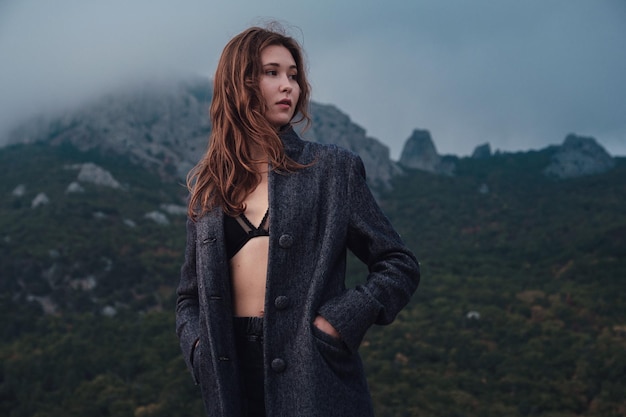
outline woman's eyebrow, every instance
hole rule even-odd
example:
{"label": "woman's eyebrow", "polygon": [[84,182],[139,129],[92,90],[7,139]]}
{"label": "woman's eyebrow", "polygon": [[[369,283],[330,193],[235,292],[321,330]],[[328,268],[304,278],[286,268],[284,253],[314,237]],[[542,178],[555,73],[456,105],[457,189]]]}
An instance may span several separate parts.
{"label": "woman's eyebrow", "polygon": [[[263,67],[269,66],[276,67],[280,67],[282,66],[278,63],[265,63],[267,64],[263,64]],[[295,64],[288,67],[290,69],[297,69],[297,64],[296,66]]]}

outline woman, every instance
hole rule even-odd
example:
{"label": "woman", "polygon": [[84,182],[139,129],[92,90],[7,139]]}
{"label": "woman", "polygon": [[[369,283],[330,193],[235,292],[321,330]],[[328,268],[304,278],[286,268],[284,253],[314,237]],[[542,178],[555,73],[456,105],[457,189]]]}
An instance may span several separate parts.
{"label": "woman", "polygon": [[[306,142],[298,137],[291,125],[295,117],[310,121],[307,111],[309,92],[301,48],[296,41],[276,30],[253,27],[234,37],[224,49],[216,71],[211,109],[212,129],[208,151],[189,176],[190,199],[185,260],[177,293],[177,330],[184,358],[201,390],[208,416],[371,416],[374,412],[357,349],[371,324],[389,324],[408,301],[419,283],[419,265],[378,207],[365,182],[364,166],[358,156],[337,147]],[[356,254],[370,268],[366,281],[355,288],[345,289],[346,249]]]}

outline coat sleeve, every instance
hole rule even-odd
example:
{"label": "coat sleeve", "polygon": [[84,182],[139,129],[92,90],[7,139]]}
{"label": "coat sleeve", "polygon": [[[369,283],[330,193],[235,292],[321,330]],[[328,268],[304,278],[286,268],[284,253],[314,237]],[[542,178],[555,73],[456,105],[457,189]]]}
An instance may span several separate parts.
{"label": "coat sleeve", "polygon": [[197,384],[199,382],[195,373],[193,364],[194,350],[196,343],[199,339],[199,307],[198,286],[196,264],[196,223],[189,219],[187,221],[187,235],[185,255],[185,259],[181,269],[180,281],[177,290],[176,319],[176,329],[184,359]]}
{"label": "coat sleeve", "polygon": [[357,155],[351,161],[349,176],[348,191],[349,201],[347,206],[350,211],[348,229],[347,246],[359,259],[367,265],[369,273],[365,282],[353,288],[348,289],[339,296],[327,301],[318,312],[335,327],[348,347],[353,352],[357,350],[368,328],[373,324],[390,324],[400,310],[407,304],[418,285],[420,278],[419,264],[414,255],[406,246],[378,205],[365,181],[365,171],[362,161]]}

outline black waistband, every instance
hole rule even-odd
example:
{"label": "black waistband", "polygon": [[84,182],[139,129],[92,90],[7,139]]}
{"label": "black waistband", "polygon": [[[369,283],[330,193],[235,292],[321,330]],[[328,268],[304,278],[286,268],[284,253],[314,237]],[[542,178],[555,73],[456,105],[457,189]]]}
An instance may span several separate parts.
{"label": "black waistband", "polygon": [[263,337],[263,317],[234,317],[234,327],[235,335],[240,336],[252,336]]}

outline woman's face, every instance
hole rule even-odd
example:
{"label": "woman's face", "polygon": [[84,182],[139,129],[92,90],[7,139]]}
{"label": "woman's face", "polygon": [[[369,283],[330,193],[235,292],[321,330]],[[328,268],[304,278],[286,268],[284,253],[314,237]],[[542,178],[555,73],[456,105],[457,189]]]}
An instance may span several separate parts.
{"label": "woman's face", "polygon": [[261,54],[262,74],[260,78],[259,84],[262,96],[265,101],[267,109],[264,115],[270,123],[277,128],[289,123],[293,117],[300,93],[300,87],[297,81],[298,68],[293,57],[286,47],[278,45],[272,45],[262,49]]}

